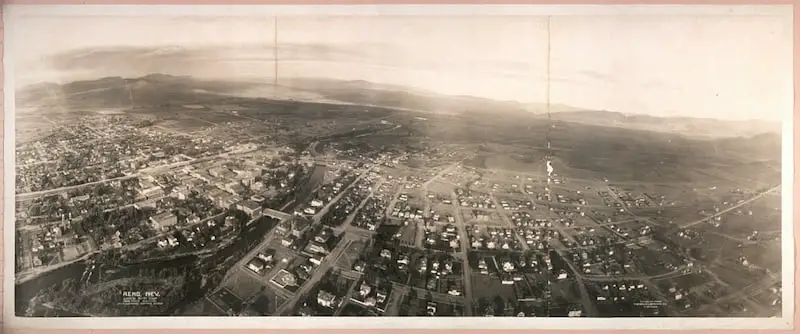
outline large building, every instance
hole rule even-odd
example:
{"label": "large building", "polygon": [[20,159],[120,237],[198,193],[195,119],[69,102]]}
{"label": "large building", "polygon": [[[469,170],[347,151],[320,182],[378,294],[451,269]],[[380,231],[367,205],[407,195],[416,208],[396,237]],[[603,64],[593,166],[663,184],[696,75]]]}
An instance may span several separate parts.
{"label": "large building", "polygon": [[244,201],[239,202],[236,204],[236,208],[246,213],[250,216],[253,217],[257,216],[261,214],[262,209],[260,205],[252,201],[248,200],[244,200]]}
{"label": "large building", "polygon": [[310,226],[310,222],[305,219],[301,219],[297,218],[299,219],[293,219],[292,222],[292,228],[291,233],[297,237],[300,237]]}
{"label": "large building", "polygon": [[164,196],[164,192],[162,188],[159,186],[155,185],[150,187],[140,189],[139,191],[140,195],[146,198],[150,199],[159,197]]}
{"label": "large building", "polygon": [[134,208],[139,209],[137,210],[148,209],[155,209],[157,206],[155,201],[153,200],[147,200],[139,202],[133,204]]}
{"label": "large building", "polygon": [[240,182],[236,181],[234,182],[229,182],[225,184],[224,189],[230,193],[234,195],[242,195],[246,190],[246,189]]}
{"label": "large building", "polygon": [[165,230],[177,224],[177,216],[176,216],[170,212],[164,212],[151,217],[150,216],[150,221],[154,229],[159,230]]}

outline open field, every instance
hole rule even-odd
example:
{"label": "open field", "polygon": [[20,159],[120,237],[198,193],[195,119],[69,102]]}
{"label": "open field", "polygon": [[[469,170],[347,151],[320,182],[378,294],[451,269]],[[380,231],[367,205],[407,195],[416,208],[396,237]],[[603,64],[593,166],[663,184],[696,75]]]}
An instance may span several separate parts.
{"label": "open field", "polygon": [[504,285],[498,277],[489,275],[473,274],[472,278],[473,290],[473,296],[475,299],[479,299],[483,298],[491,300],[497,297],[503,298],[505,300],[511,299],[514,300],[517,298],[513,285]]}
{"label": "open field", "polygon": [[337,260],[335,267],[340,268],[346,270],[351,270],[364,251],[366,243],[362,241],[352,241],[347,247],[342,255]]}
{"label": "open field", "polygon": [[15,140],[17,144],[22,144],[33,141],[38,140],[42,135],[55,128],[55,125],[47,118],[40,116],[19,116],[16,118],[15,135],[16,135]]}
{"label": "open field", "polygon": [[230,280],[226,283],[224,287],[233,294],[242,298],[247,299],[263,290],[267,283],[256,278],[251,273],[245,272],[247,268],[239,267],[241,268],[234,268],[230,276]]}
{"label": "open field", "polygon": [[767,269],[775,273],[781,272],[782,266],[782,261],[781,252],[782,246],[779,239],[765,244],[751,245],[746,245],[742,247],[742,253],[747,259],[751,263],[761,268]]}

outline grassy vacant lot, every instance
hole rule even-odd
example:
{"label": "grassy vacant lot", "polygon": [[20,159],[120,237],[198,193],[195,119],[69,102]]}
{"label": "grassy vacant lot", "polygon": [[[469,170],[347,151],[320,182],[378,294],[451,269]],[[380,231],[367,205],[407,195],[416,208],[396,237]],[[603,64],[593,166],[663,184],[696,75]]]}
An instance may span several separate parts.
{"label": "grassy vacant lot", "polygon": [[363,241],[354,241],[349,244],[342,255],[337,261],[335,266],[344,270],[352,270],[355,263],[360,257],[366,246],[366,243]]}
{"label": "grassy vacant lot", "polygon": [[515,300],[517,297],[513,285],[504,285],[498,277],[494,276],[477,274],[473,274],[472,278],[473,294],[473,298],[476,299],[485,298],[491,300],[498,296],[506,300],[510,299]]}
{"label": "grassy vacant lot", "polygon": [[780,239],[763,244],[743,246],[742,252],[749,262],[761,268],[767,269],[775,273],[780,273],[782,266],[781,246]]}
{"label": "grassy vacant lot", "polygon": [[225,288],[241,298],[246,299],[254,295],[260,291],[262,291],[266,283],[258,280],[249,273],[245,272],[248,269],[241,267],[234,267],[230,276],[230,280],[225,284]]}

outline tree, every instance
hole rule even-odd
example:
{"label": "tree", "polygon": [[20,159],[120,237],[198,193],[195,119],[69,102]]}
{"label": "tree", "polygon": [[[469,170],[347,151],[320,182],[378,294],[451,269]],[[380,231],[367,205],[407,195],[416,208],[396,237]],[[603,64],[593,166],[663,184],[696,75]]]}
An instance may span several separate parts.
{"label": "tree", "polygon": [[411,287],[409,292],[408,294],[408,298],[409,304],[411,300],[414,300],[418,298],[418,294],[415,288]]}
{"label": "tree", "polygon": [[504,299],[500,296],[496,296],[494,299],[494,310],[497,312],[502,312],[505,308],[505,303]]}

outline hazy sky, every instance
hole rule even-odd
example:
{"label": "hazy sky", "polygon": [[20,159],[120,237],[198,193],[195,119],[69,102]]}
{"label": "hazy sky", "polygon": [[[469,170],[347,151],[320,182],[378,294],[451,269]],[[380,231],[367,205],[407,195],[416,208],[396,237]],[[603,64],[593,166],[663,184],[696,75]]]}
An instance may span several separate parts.
{"label": "hazy sky", "polygon": [[[616,16],[555,16],[550,21],[550,102],[579,107],[664,116],[686,116],[741,119],[779,119],[792,105],[792,22],[788,18],[763,16],[711,17],[661,16],[650,17]],[[443,93],[473,95],[496,99],[526,102],[546,102],[547,94],[548,40],[547,18],[537,16],[421,18],[385,17],[282,17],[278,19],[279,76],[324,77],[367,80],[384,83],[407,85]],[[17,18],[17,33],[9,51],[15,59],[18,84],[44,80],[62,81],[74,74],[62,68],[57,72],[48,67],[45,56],[80,48],[119,46],[153,46],[176,45],[187,47],[213,46],[224,50],[258,46],[269,48],[274,44],[274,23],[272,18],[250,19],[98,18],[73,17],[69,18]],[[241,73],[273,74],[270,55],[267,51],[263,59],[251,60]],[[202,73],[221,69],[224,59],[208,59]],[[125,66],[102,69],[109,75],[129,75]],[[301,50],[283,47],[288,44],[321,47]],[[170,67],[161,71],[170,74]]]}

